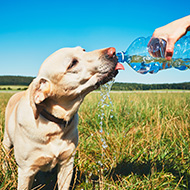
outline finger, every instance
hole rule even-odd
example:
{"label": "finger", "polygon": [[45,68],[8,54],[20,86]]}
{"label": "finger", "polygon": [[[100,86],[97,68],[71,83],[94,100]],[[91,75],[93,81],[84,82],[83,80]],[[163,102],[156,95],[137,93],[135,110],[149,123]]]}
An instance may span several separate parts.
{"label": "finger", "polygon": [[173,55],[174,49],[174,44],[176,43],[172,42],[174,41],[168,40],[168,42],[166,46],[165,58],[168,60],[172,60],[171,59]]}

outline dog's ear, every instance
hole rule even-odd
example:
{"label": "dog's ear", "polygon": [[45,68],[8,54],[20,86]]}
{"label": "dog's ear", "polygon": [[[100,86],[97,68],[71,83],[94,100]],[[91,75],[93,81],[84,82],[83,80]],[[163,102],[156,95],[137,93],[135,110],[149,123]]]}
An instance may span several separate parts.
{"label": "dog's ear", "polygon": [[33,80],[30,92],[30,104],[33,110],[34,115],[35,119],[37,119],[41,110],[40,109],[42,106],[39,104],[41,103],[48,97],[50,96],[51,92],[51,84],[49,80],[42,78],[37,78]]}

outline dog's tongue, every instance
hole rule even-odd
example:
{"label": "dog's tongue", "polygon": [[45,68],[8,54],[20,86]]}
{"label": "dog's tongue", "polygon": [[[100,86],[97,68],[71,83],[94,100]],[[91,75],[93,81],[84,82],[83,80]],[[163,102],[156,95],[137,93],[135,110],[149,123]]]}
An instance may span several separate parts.
{"label": "dog's tongue", "polygon": [[125,70],[123,65],[122,64],[118,62],[115,68],[115,70]]}

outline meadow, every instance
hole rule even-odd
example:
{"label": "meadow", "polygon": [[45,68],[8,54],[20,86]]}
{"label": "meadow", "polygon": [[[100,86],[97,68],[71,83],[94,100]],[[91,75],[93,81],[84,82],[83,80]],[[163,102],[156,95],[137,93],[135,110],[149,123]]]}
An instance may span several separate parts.
{"label": "meadow", "polygon": [[[111,97],[113,104],[113,108],[105,110],[105,115],[102,121],[102,130],[100,126],[100,111],[99,107],[100,97],[100,93],[91,93],[85,99],[79,111],[79,144],[76,151],[73,180],[72,181],[73,187],[70,189],[83,190],[89,190],[93,189],[108,190],[106,189],[120,190],[127,189],[132,190],[141,189],[145,190],[162,189],[182,189],[186,190],[190,189],[190,92],[183,92],[179,93],[175,92],[169,93],[165,92],[159,93],[116,93],[111,93]],[[5,171],[2,167],[2,163],[6,158],[1,145],[0,154],[0,190],[16,189],[17,181],[17,169],[13,156],[9,160],[9,170]],[[0,138],[3,138],[5,108],[8,100],[12,94],[8,93],[0,93]]]}

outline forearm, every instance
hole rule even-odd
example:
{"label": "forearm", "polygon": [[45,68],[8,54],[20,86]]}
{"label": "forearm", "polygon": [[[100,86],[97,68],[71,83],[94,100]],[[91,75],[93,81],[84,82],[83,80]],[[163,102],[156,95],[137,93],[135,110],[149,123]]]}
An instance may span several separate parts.
{"label": "forearm", "polygon": [[181,19],[178,20],[182,20],[181,21],[183,25],[186,30],[186,31],[190,31],[190,15],[185,17]]}
{"label": "forearm", "polygon": [[180,19],[174,21],[162,27],[156,29],[153,34],[153,37],[160,38],[161,38],[168,42],[168,41],[172,41],[172,43],[174,43],[189,31],[190,31],[190,15],[185,17],[184,17]]}

